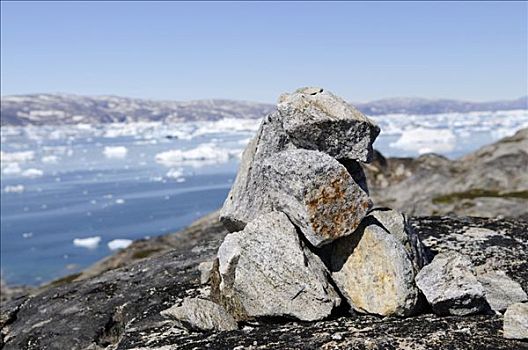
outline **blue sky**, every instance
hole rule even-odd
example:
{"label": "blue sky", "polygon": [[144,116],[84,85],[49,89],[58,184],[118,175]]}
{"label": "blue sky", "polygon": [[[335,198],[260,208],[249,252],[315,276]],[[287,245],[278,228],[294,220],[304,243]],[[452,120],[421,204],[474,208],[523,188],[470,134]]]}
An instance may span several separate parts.
{"label": "blue sky", "polygon": [[200,2],[1,2],[1,95],[41,92],[62,92],[93,95],[110,94],[136,97],[183,100],[205,98],[224,98],[274,102],[279,94],[306,85],[315,85],[327,88],[351,101],[365,101],[387,97],[406,96],[467,99],[477,101],[519,97],[527,94],[528,76],[528,10],[526,2],[445,2],[431,3],[409,2],[396,3],[294,2]]}

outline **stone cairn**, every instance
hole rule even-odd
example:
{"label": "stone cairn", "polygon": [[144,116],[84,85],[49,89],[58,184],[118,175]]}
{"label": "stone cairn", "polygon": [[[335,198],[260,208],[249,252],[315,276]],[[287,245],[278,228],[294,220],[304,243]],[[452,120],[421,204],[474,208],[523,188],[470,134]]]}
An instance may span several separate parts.
{"label": "stone cairn", "polygon": [[230,232],[221,245],[214,263],[202,263],[202,283],[210,283],[209,296],[186,299],[162,313],[189,328],[205,330],[237,330],[237,322],[261,318],[280,317],[311,321],[327,318],[339,306],[350,306],[350,313],[405,317],[417,314],[429,305],[438,315],[469,315],[490,310],[482,286],[476,278],[468,259],[455,252],[439,254],[429,265],[422,244],[402,213],[386,208],[373,209],[361,163],[369,163],[373,154],[373,143],[381,130],[376,124],[342,99],[321,88],[303,88],[279,98],[277,110],[264,119],[256,135],[244,151],[237,177],[221,211],[220,220]]}

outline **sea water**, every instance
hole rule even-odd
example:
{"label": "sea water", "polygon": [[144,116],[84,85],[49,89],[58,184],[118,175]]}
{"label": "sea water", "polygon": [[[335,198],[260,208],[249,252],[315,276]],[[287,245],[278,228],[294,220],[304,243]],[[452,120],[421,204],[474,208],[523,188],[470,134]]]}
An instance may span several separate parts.
{"label": "sea water", "polygon": [[[260,121],[228,119],[214,122],[167,124],[157,122],[97,125],[2,127],[1,198],[1,245],[0,256],[2,277],[7,283],[37,285],[65,275],[77,272],[134,240],[174,232],[221,206],[234,179],[241,153],[257,129]],[[528,111],[506,111],[502,112],[473,112],[464,114],[452,113],[432,115],[390,115],[374,117],[383,130],[375,145],[385,156],[416,156],[430,151],[456,158],[528,126]]]}

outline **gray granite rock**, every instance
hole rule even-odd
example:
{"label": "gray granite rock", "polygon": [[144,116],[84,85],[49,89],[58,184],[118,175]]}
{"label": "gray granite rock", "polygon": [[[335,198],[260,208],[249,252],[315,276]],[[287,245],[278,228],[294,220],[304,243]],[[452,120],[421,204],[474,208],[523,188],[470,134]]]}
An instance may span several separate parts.
{"label": "gray granite rock", "polygon": [[318,247],[341,237],[352,234],[372,205],[367,193],[356,183],[345,167],[333,158],[322,152],[298,149],[280,152],[266,159],[262,165],[262,174],[263,182],[268,190],[273,209],[284,212],[301,231],[311,244]]}
{"label": "gray granite rock", "polygon": [[407,316],[416,312],[419,306],[419,292],[414,282],[416,271],[406,249],[398,238],[377,225],[362,226],[352,235],[332,242],[333,249],[330,255],[330,267],[333,279],[342,294],[356,312],[389,316]]}
{"label": "gray granite rock", "polygon": [[255,137],[250,141],[243,154],[235,181],[225,201],[220,214],[220,219],[224,225],[230,232],[234,232],[242,230],[246,224],[257,216],[271,211],[271,206],[268,200],[268,195],[265,182],[264,184],[261,177],[261,164],[268,157],[276,153],[286,149],[295,148],[289,140],[283,129],[279,114],[276,112],[265,117]]}
{"label": "gray granite rock", "polygon": [[203,330],[201,331],[215,330],[226,331],[238,329],[237,323],[233,317],[229,314],[219,305],[208,300],[197,298],[185,298],[181,305],[175,305],[168,309],[161,311],[161,315],[174,320],[178,326],[194,330]]}
{"label": "gray granite rock", "polygon": [[416,283],[425,296],[435,313],[439,315],[454,315],[461,316],[479,313],[487,310],[489,306],[484,296],[484,290],[482,286],[478,281],[475,275],[473,266],[469,258],[462,254],[453,251],[437,254],[431,263],[423,267],[416,277]]}
{"label": "gray granite rock", "polygon": [[510,339],[528,340],[528,303],[516,303],[509,306],[506,311],[504,315],[504,323],[503,325],[504,337]]}
{"label": "gray granite rock", "polygon": [[528,296],[519,283],[513,280],[503,271],[488,271],[480,272],[477,268],[477,279],[482,285],[484,289],[486,299],[490,306],[494,311],[501,312],[507,309],[512,304],[523,302],[528,300]]}
{"label": "gray granite rock", "polygon": [[404,214],[392,209],[384,208],[376,208],[367,214],[376,219],[378,223],[396,238],[397,238],[404,247],[413,263],[417,273],[427,262],[426,255],[424,249],[424,247],[418,236],[409,224]]}
{"label": "gray granite rock", "polygon": [[377,125],[345,101],[329,92],[320,88],[300,88],[291,94],[284,94],[279,97],[278,110],[282,117],[284,129],[294,144],[301,148],[317,150],[324,152],[337,159],[352,159],[366,162],[370,162],[373,152],[372,145],[381,130]]}
{"label": "gray granite rock", "polygon": [[198,268],[200,272],[200,283],[204,285],[209,283],[210,282],[211,274],[213,267],[213,261],[206,261],[199,264]]}
{"label": "gray granite rock", "polygon": [[226,236],[218,251],[218,275],[213,277],[212,296],[226,307],[225,308],[239,320],[251,318],[284,316],[306,321],[318,320],[327,317],[340,302],[340,298],[329,282],[329,273],[320,259],[307,248],[299,238],[295,227],[284,213],[273,212],[258,217],[249,223],[243,231],[232,233]]}

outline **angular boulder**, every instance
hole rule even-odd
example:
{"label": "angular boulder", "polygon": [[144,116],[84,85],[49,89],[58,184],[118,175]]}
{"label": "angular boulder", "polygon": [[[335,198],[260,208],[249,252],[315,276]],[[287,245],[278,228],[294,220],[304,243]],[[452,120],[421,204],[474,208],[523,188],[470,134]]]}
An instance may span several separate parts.
{"label": "angular boulder", "polygon": [[490,309],[484,295],[484,289],[477,279],[473,270],[473,266],[469,258],[462,254],[452,251],[437,254],[430,264],[423,267],[416,277],[416,283],[418,287],[422,292],[435,313],[439,315],[451,315],[462,316],[479,313]]}
{"label": "angular boulder", "polygon": [[503,271],[488,271],[482,272],[477,270],[477,279],[482,285],[484,289],[486,299],[493,311],[502,312],[508,308],[512,304],[523,302],[528,300],[528,296],[519,283],[513,280]]}
{"label": "angular boulder", "polygon": [[185,298],[181,305],[176,305],[161,312],[162,316],[172,319],[181,327],[196,330],[206,331],[215,330],[226,331],[238,329],[237,323],[233,317],[225,311],[223,307],[211,301],[198,298]]}
{"label": "angular boulder", "polygon": [[416,271],[406,249],[397,237],[379,226],[373,224],[369,225],[362,225],[353,235],[332,242],[332,250],[330,254],[330,268],[332,272],[332,278],[342,294],[356,312],[386,316],[408,316],[414,314],[419,307],[419,292],[414,282]]}
{"label": "angular boulder", "polygon": [[293,93],[281,95],[279,99],[278,110],[282,118],[284,129],[294,144],[300,148],[316,150],[324,152],[337,159],[352,159],[364,162],[368,162],[372,159],[373,151],[372,145],[381,130],[377,125],[344,100],[321,88],[308,87],[299,89]]}
{"label": "angular boulder", "polygon": [[212,277],[212,297],[223,305],[233,315],[239,320],[263,317],[290,317],[305,321],[319,320],[328,316],[341,300],[337,293],[329,282],[329,273],[321,260],[306,247],[300,239],[295,227],[284,213],[272,212],[258,217],[247,225],[243,231],[228,234],[219,249],[216,270]]}
{"label": "angular boulder", "polygon": [[268,200],[266,185],[262,180],[261,173],[261,164],[268,157],[276,153],[286,149],[295,148],[282,128],[282,123],[280,119],[280,115],[276,112],[265,117],[257,132],[256,136],[250,141],[243,153],[236,178],[226,199],[220,213],[220,219],[226,228],[231,232],[243,230],[246,224],[257,216],[272,211],[271,206]]}
{"label": "angular boulder", "polygon": [[373,204],[367,194],[354,180],[345,167],[333,158],[322,152],[300,149],[283,151],[267,158],[262,165],[262,173],[263,181],[269,193],[269,199],[274,210],[283,211],[302,232],[308,241],[314,246],[319,247],[338,238],[352,234]]}
{"label": "angular boulder", "polygon": [[504,315],[504,323],[503,325],[504,337],[509,339],[528,340],[528,303],[518,303],[510,305],[507,309]]}
{"label": "angular boulder", "polygon": [[426,258],[425,249],[417,234],[414,231],[408,223],[404,214],[393,209],[385,208],[377,208],[369,212],[368,216],[373,218],[388,232],[398,239],[407,252],[414,265],[416,272],[417,272],[427,263]]}

